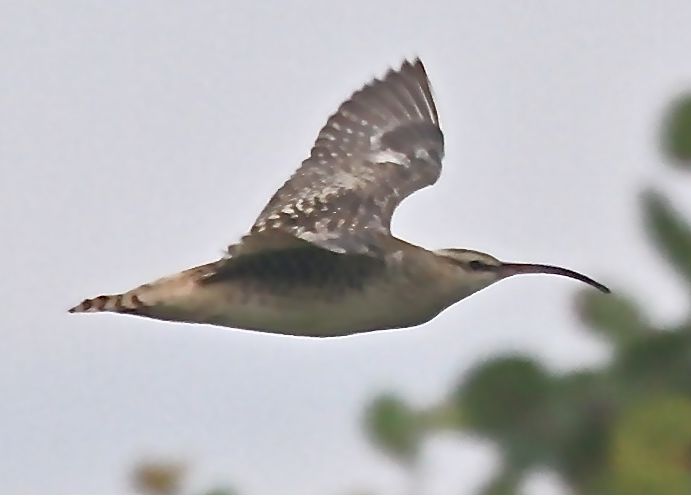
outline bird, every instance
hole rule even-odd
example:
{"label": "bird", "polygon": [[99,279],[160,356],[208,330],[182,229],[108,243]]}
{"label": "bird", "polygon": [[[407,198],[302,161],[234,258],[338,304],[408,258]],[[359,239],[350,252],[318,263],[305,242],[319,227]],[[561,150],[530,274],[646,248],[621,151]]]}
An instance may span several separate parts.
{"label": "bird", "polygon": [[554,265],[505,262],[477,250],[452,248],[429,250],[393,236],[390,227],[395,208],[409,195],[436,182],[441,173],[444,150],[444,138],[427,73],[421,59],[404,60],[397,69],[390,68],[383,77],[373,79],[340,105],[321,129],[309,155],[290,178],[273,195],[246,235],[226,248],[221,259],[185,270],[121,293],[87,299],[70,309],[70,313],[111,312],[164,320],[304,337],[336,337],[381,330],[407,328],[424,324],[455,303],[499,281],[519,274],[554,274],[578,280],[608,294],[609,288],[580,273]]}

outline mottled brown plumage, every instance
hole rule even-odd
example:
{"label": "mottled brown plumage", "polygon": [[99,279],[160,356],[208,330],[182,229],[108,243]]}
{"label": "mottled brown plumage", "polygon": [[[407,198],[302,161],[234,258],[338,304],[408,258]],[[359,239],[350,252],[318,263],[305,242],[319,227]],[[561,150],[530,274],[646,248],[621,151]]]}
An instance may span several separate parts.
{"label": "mottled brown plumage", "polygon": [[320,132],[309,157],[286,183],[275,193],[252,227],[251,235],[267,231],[281,231],[336,253],[371,253],[381,249],[380,244],[390,233],[390,224],[394,210],[403,199],[419,189],[434,184],[440,175],[444,146],[437,113],[425,71],[421,62],[417,59],[414,63],[404,62],[398,71],[389,71],[383,80],[375,80],[356,93],[331,116]]}

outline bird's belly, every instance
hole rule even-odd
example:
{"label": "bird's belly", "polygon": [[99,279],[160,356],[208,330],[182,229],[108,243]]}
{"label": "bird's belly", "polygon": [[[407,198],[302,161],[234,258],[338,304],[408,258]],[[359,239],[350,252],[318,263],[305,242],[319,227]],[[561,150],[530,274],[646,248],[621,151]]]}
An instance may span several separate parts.
{"label": "bird's belly", "polygon": [[332,337],[370,331],[414,326],[428,321],[449,305],[442,299],[421,287],[381,284],[361,289],[352,288],[341,290],[303,288],[284,293],[266,292],[240,295],[233,291],[224,292],[209,286],[207,296],[199,295],[203,302],[199,306],[204,308],[205,316],[199,320],[221,326],[282,334],[318,337]]}

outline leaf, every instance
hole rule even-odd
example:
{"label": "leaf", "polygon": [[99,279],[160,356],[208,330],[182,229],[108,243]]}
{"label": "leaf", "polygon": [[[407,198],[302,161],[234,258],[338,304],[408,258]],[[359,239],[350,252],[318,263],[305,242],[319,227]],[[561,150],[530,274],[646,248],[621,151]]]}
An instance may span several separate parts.
{"label": "leaf", "polygon": [[629,298],[620,294],[605,294],[588,290],[584,290],[577,295],[576,306],[579,314],[583,322],[590,326],[593,330],[598,331],[615,344],[626,344],[646,335],[649,328],[648,320],[642,314],[638,306]]}
{"label": "leaf", "polygon": [[680,275],[691,285],[691,228],[673,209],[666,200],[660,194],[650,190],[643,197],[645,224],[650,234],[664,256],[675,268]]}
{"label": "leaf", "polygon": [[677,166],[686,167],[691,166],[691,94],[686,94],[673,101],[667,114],[664,118],[662,126],[662,147],[665,154],[672,158]]}
{"label": "leaf", "polygon": [[382,449],[400,461],[405,462],[412,462],[417,454],[422,433],[422,425],[416,413],[401,400],[391,395],[383,395],[375,400],[366,414],[365,425],[367,431],[374,442]]}
{"label": "leaf", "polygon": [[658,332],[647,339],[638,342],[627,348],[620,353],[611,369],[615,378],[619,383],[620,390],[638,395],[645,396],[664,390],[682,392],[691,395],[691,335],[688,328],[681,328],[676,332]]}
{"label": "leaf", "polygon": [[540,411],[551,390],[549,377],[537,363],[529,359],[520,357],[504,357],[489,361],[475,369],[455,394],[455,402],[464,414],[464,418],[468,426],[493,434],[524,430],[526,426],[536,421],[536,413]]}
{"label": "leaf", "polygon": [[691,461],[691,400],[681,396],[648,397],[624,413],[615,431],[611,452],[613,476],[612,491],[620,493],[659,493],[682,494],[691,492],[691,479],[689,472]]}

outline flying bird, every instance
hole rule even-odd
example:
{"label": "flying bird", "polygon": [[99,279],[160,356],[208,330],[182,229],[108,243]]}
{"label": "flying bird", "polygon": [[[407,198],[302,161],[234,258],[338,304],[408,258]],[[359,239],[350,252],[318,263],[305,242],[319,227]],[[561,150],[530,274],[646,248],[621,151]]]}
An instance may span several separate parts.
{"label": "flying bird", "polygon": [[121,294],[105,295],[83,301],[69,312],[114,312],[170,321],[199,323],[280,334],[319,337],[333,337],[378,330],[411,327],[429,321],[451,305],[496,282],[517,274],[555,274],[579,280],[607,293],[608,288],[582,274],[557,266],[503,262],[490,255],[470,249],[428,250],[394,237],[389,230],[393,213],[402,200],[418,190],[434,184],[441,174],[445,143],[428,77],[421,60],[404,61],[398,70],[389,70],[383,78],[372,80],[343,103],[322,128],[309,155],[289,180],[273,195],[249,231],[238,243],[230,245],[221,259],[145,284]]}

